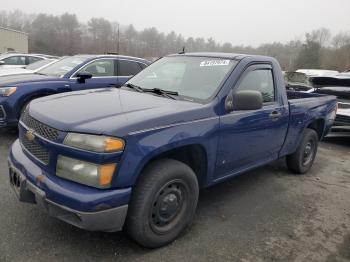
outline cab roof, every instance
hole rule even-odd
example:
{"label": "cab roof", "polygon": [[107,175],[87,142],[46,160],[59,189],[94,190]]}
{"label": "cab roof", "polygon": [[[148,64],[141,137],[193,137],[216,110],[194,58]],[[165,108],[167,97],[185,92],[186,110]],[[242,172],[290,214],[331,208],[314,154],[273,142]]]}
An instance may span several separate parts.
{"label": "cab roof", "polygon": [[127,56],[122,55],[108,54],[99,55],[89,54],[80,54],[72,56],[75,57],[82,57],[87,59],[102,58],[117,58],[133,60],[147,62],[149,63],[149,61],[145,59],[137,57]]}
{"label": "cab roof", "polygon": [[202,57],[207,57],[225,59],[240,60],[246,57],[257,57],[255,58],[270,60],[271,58],[269,57],[256,55],[240,54],[234,53],[214,52],[192,52],[188,53],[184,53],[172,54],[168,56],[183,56]]}

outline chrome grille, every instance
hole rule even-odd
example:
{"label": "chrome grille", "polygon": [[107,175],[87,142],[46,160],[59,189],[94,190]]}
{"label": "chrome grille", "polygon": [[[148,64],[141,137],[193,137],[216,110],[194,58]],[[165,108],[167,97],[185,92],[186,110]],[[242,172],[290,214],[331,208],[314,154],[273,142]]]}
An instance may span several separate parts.
{"label": "chrome grille", "polygon": [[29,141],[26,136],[22,133],[21,133],[20,137],[20,141],[23,148],[29,152],[29,153],[42,162],[46,165],[48,164],[50,159],[50,155],[48,151],[40,145],[36,143],[34,142],[36,141]]}
{"label": "chrome grille", "polygon": [[5,111],[3,107],[3,106],[0,105],[0,119],[5,119],[6,115]]}
{"label": "chrome grille", "polygon": [[21,121],[29,128],[33,130],[34,130],[34,132],[45,138],[53,141],[57,140],[57,139],[59,135],[59,131],[56,129],[50,127],[40,122],[29,115],[28,110],[25,110],[21,117]]}

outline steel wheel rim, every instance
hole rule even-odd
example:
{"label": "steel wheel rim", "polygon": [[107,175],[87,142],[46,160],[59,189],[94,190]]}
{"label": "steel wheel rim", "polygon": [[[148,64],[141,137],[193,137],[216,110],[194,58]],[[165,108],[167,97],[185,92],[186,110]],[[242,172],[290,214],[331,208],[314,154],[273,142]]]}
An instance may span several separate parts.
{"label": "steel wheel rim", "polygon": [[303,152],[302,162],[303,166],[307,166],[312,160],[314,156],[314,154],[315,144],[313,140],[309,140],[306,145]]}
{"label": "steel wheel rim", "polygon": [[175,227],[182,216],[185,212],[187,208],[188,204],[189,190],[187,185],[181,180],[177,179],[168,182],[156,193],[152,202],[152,206],[150,212],[149,222],[151,227],[153,231],[159,234],[164,234],[168,232]]}

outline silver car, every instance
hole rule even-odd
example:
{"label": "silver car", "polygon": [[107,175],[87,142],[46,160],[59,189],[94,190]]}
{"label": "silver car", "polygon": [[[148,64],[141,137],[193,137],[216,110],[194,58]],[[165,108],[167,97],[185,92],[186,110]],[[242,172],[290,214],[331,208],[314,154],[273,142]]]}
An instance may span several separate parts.
{"label": "silver car", "polygon": [[23,68],[28,65],[38,61],[43,60],[55,58],[58,58],[52,56],[40,54],[28,54],[12,52],[8,52],[10,53],[5,53],[0,55],[0,71],[1,69],[10,68]]}
{"label": "silver car", "polygon": [[33,63],[24,67],[25,68],[0,68],[0,76],[16,75],[23,74],[31,74],[36,72],[47,67],[48,66],[59,60],[57,59],[45,59]]}

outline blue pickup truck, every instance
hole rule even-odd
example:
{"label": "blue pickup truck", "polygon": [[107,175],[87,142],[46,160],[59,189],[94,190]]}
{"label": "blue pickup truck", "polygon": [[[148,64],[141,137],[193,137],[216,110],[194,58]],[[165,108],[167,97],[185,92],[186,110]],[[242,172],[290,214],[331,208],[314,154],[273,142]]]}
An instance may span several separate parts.
{"label": "blue pickup truck", "polygon": [[26,74],[0,77],[0,127],[4,127],[16,125],[23,110],[30,101],[37,98],[58,93],[111,86],[119,87],[127,81],[132,76],[139,72],[150,64],[148,61],[140,58],[112,55],[77,55],[72,57],[67,57],[33,74]]}
{"label": "blue pickup truck", "polygon": [[199,188],[208,187],[285,156],[287,165],[293,173],[304,174],[311,168],[316,155],[318,143],[332,126],[336,112],[336,98],[332,96],[292,92],[287,93],[279,64],[275,59],[269,57],[218,53],[189,53],[170,55],[158,60],[132,78],[120,88],[110,88],[80,91],[55,95],[34,100],[26,107],[19,124],[19,139],[13,143],[9,156],[9,180],[20,201],[38,204],[52,216],[86,230],[111,232],[121,230],[124,225],[132,238],[145,247],[153,248],[162,246],[174,240],[193,220],[198,199]]}

